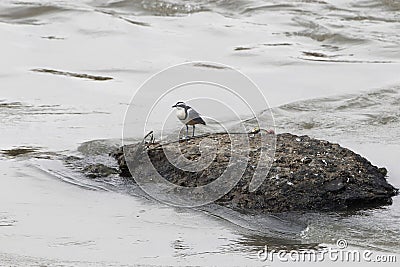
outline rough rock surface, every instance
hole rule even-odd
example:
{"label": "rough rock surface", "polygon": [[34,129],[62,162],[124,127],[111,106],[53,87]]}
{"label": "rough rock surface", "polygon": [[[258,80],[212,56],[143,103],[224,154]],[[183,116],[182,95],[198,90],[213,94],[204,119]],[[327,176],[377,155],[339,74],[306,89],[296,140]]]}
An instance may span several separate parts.
{"label": "rough rock surface", "polygon": [[[277,135],[276,150],[272,166],[266,178],[260,187],[254,193],[247,190],[259,157],[259,135],[250,135],[250,151],[249,162],[242,178],[230,192],[215,203],[241,211],[266,212],[303,211],[307,210],[334,211],[365,208],[391,204],[393,196],[398,195],[398,190],[388,183],[386,179],[387,170],[373,165],[366,159],[350,150],[329,142],[315,139],[305,136],[298,136],[287,133]],[[190,172],[177,169],[168,161],[162,149],[167,148],[172,144],[148,144],[146,151],[158,172],[165,178],[175,184],[188,187],[208,184],[221,175],[229,162],[230,152],[230,143],[228,135],[219,133],[202,136],[179,142],[181,151],[187,159],[193,160],[200,156],[199,144],[205,136],[219,142],[217,155],[211,165],[202,171],[198,172]],[[119,163],[121,176],[131,176],[126,164],[123,151],[133,153],[139,145],[129,145],[110,153]]]}
{"label": "rough rock surface", "polygon": [[87,177],[91,178],[108,177],[109,175],[118,173],[118,170],[109,167],[103,164],[98,163],[96,164],[92,164],[84,167],[82,170],[85,174]]}

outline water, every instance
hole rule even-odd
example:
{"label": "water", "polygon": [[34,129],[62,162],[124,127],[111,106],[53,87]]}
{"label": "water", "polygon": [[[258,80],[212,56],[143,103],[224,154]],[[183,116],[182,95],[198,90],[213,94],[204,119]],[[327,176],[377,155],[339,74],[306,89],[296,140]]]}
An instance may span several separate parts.
{"label": "water", "polygon": [[[257,83],[273,108],[278,131],[305,134],[339,143],[365,156],[375,165],[388,167],[389,182],[400,188],[399,150],[400,108],[400,2],[395,0],[319,1],[204,0],[200,1],[173,0],[169,1],[61,1],[5,1],[0,2],[1,61],[0,130],[0,265],[9,266],[43,265],[52,266],[117,266],[138,264],[149,265],[253,266],[266,264],[257,260],[257,252],[266,244],[274,248],[303,250],[334,247],[337,239],[345,237],[352,248],[371,249],[377,253],[400,254],[400,202],[397,196],[391,206],[348,214],[284,214],[279,217],[242,215],[212,205],[198,209],[179,209],[166,206],[148,198],[130,182],[111,176],[106,179],[89,179],[83,176],[81,170],[90,163],[99,162],[114,168],[116,164],[105,155],[109,148],[120,145],[124,114],[133,93],[149,76],[171,65],[193,60],[217,61],[238,68]],[[142,132],[138,131],[136,138],[141,138]]]}

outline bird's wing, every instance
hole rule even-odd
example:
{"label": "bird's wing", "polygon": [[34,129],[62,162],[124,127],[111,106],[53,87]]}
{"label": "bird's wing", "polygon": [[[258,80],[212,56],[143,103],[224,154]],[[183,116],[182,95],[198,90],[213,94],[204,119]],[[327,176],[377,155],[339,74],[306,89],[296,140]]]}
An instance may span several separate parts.
{"label": "bird's wing", "polygon": [[187,117],[188,121],[189,120],[195,119],[200,117],[200,114],[192,108],[189,108],[187,111],[188,116]]}

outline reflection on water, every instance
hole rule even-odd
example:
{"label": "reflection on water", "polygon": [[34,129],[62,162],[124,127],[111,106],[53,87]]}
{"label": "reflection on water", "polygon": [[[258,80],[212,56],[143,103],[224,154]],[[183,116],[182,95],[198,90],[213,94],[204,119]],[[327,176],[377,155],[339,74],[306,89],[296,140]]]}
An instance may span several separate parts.
{"label": "reflection on water", "polygon": [[246,235],[234,241],[231,245],[235,249],[240,250],[246,249],[244,250],[255,253],[259,251],[264,249],[267,244],[270,249],[273,249],[277,251],[282,250],[286,251],[297,250],[315,250],[317,251],[323,249],[324,247],[318,243],[310,243],[299,240],[298,241],[292,240],[285,240],[283,243],[283,240],[254,234],[252,235]]}

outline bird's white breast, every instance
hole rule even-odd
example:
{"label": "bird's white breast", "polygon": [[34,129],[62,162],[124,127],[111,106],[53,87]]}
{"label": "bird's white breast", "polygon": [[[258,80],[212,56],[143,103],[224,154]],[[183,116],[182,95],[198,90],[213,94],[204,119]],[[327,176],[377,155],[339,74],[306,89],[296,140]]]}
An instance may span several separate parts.
{"label": "bird's white breast", "polygon": [[184,108],[178,107],[176,110],[176,116],[177,116],[179,120],[184,121],[186,117],[186,113]]}

